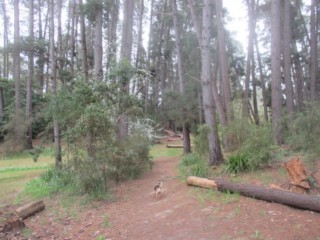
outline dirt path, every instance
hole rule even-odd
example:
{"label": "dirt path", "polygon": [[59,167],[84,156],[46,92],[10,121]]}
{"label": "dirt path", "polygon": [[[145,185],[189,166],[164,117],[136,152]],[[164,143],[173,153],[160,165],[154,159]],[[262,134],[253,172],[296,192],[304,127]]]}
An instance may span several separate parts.
{"label": "dirt path", "polygon": [[[114,203],[100,202],[95,207],[84,211],[77,217],[63,216],[58,220],[52,209],[41,213],[27,220],[27,226],[32,229],[32,235],[42,239],[57,239],[61,240],[81,239],[86,240],[95,239],[99,240],[106,239],[119,240],[123,239],[138,240],[176,240],[181,239],[185,240],[234,239],[240,240],[249,239],[270,239],[315,240],[320,239],[320,214],[307,211],[296,210],[289,207],[237,196],[221,195],[217,197],[215,193],[189,187],[177,177],[178,158],[173,157],[159,158],[155,163],[152,171],[140,179],[124,183],[117,187],[116,195],[118,199]],[[164,194],[160,200],[154,199],[153,188],[158,181],[163,181]]]}

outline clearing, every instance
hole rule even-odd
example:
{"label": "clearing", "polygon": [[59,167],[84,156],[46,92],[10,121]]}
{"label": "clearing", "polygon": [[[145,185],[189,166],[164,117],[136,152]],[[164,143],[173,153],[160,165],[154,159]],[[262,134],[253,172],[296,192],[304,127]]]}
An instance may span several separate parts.
{"label": "clearing", "polygon": [[[236,194],[221,193],[211,190],[207,190],[188,186],[178,176],[178,169],[179,157],[160,157],[156,160],[152,171],[146,174],[140,179],[125,182],[116,187],[113,193],[115,197],[114,201],[103,201],[95,202],[90,205],[86,204],[74,204],[78,200],[72,198],[64,199],[60,197],[54,197],[50,199],[45,199],[46,210],[24,221],[29,228],[18,239],[53,239],[58,240],[87,239],[101,240],[105,239],[160,240],[181,239],[185,240],[204,239],[215,239],[220,240],[231,239],[242,240],[249,239],[280,240],[284,239],[297,240],[315,240],[320,239],[320,214],[315,212],[296,209],[286,206],[243,197]],[[158,181],[162,181],[164,193],[160,200],[155,200],[153,188]]]}

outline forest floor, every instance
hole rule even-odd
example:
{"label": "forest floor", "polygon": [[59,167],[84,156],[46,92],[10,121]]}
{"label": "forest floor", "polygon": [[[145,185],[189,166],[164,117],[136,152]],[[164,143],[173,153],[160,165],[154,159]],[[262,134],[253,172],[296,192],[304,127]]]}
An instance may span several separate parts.
{"label": "forest floor", "polygon": [[[224,240],[228,239],[237,240],[253,239],[276,240],[320,240],[320,214],[310,211],[301,210],[278,204],[248,198],[235,194],[221,193],[211,190],[202,189],[188,186],[178,175],[179,157],[161,157],[156,159],[152,171],[146,174],[142,178],[123,183],[115,188],[113,194],[113,200],[94,202],[90,204],[83,204],[74,198],[63,199],[62,197],[56,196],[50,199],[45,199],[46,209],[25,221],[27,228],[20,237],[11,239],[76,240],[101,240],[105,239],[112,240],[124,239],[137,240],[202,240],[209,239]],[[163,193],[160,199],[155,198],[153,188],[158,181],[163,181]]]}

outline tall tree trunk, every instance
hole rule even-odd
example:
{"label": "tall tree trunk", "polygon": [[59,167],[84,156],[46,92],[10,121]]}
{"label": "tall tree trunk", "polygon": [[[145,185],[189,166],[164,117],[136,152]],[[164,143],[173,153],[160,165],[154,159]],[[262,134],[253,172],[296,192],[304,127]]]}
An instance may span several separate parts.
{"label": "tall tree trunk", "polygon": [[138,23],[138,34],[137,51],[135,65],[136,68],[139,68],[139,64],[141,64],[142,56],[143,44],[142,46],[143,40],[143,25],[144,7],[144,0],[139,0],[139,5],[138,3],[139,8]]}
{"label": "tall tree trunk", "polygon": [[87,83],[89,79],[88,70],[88,64],[87,60],[88,56],[87,49],[86,32],[85,25],[85,15],[83,1],[81,0],[79,0],[80,18],[80,28],[81,40],[82,58],[82,70],[84,75],[84,79]]}
{"label": "tall tree trunk", "polygon": [[204,0],[203,10],[202,15],[202,29],[200,26],[199,20],[196,15],[192,1],[188,0],[188,6],[190,10],[193,22],[196,27],[197,37],[202,37],[198,41],[200,45],[201,53],[201,77],[202,99],[203,106],[204,112],[204,118],[205,122],[209,127],[212,130],[208,132],[209,153],[210,151],[209,161],[209,165],[215,165],[221,163],[223,160],[223,158],[217,126],[217,122],[215,118],[215,111],[213,102],[213,98],[211,76],[210,64],[211,54],[210,47],[211,27],[210,23],[212,18],[212,0]]}
{"label": "tall tree trunk", "polygon": [[69,3],[71,22],[71,40],[70,38],[71,51],[70,58],[71,58],[70,62],[70,66],[71,76],[74,77],[75,73],[75,58],[76,54],[75,50],[76,44],[76,29],[75,31],[76,25],[76,2],[75,0],[71,0]]}
{"label": "tall tree trunk", "polygon": [[203,21],[201,47],[201,59],[202,65],[201,72],[202,72],[201,76],[203,99],[203,105],[204,109],[205,121],[212,130],[208,133],[208,138],[210,154],[209,164],[214,165],[218,164],[223,161],[223,157],[220,144],[217,127],[217,123],[215,117],[213,102],[212,89],[210,73],[210,62],[211,58],[210,45],[211,21],[212,17],[212,0],[204,0],[203,13]]}
{"label": "tall tree trunk", "polygon": [[[124,4],[123,19],[122,37],[121,46],[121,51],[120,55],[122,60],[127,60],[131,64],[132,43],[133,22],[134,6],[134,1],[128,0],[126,0]],[[119,119],[119,139],[124,139],[127,137],[128,133],[128,119],[129,121],[127,114],[124,113],[124,109],[122,109],[122,113]],[[124,79],[124,84],[122,87],[122,91],[129,93],[129,91],[130,79]]]}
{"label": "tall tree trunk", "polygon": [[218,36],[219,48],[220,63],[221,73],[223,84],[223,89],[225,104],[227,115],[227,122],[233,121],[234,116],[233,113],[232,99],[231,92],[231,85],[228,72],[228,63],[226,49],[226,43],[224,31],[223,16],[222,4],[222,0],[217,0],[215,1],[216,5],[216,16]]}
{"label": "tall tree trunk", "polygon": [[272,0],[271,5],[271,67],[272,71],[271,75],[272,81],[271,83],[272,87],[272,114],[273,134],[274,142],[279,145],[283,143],[283,139],[281,121],[281,110],[282,106],[281,87],[281,74],[280,70],[281,64],[281,22],[280,24],[281,19],[280,15],[281,5],[281,1],[277,0]]}
{"label": "tall tree trunk", "polygon": [[317,24],[317,12],[318,0],[312,0],[311,2],[311,6],[310,27],[310,38],[311,42],[310,49],[310,58],[311,56],[310,63],[310,82],[311,100],[315,105],[318,97],[317,87],[318,75],[318,53],[317,55],[318,49],[318,44],[317,27],[316,22]]}
{"label": "tall tree trunk", "polygon": [[97,4],[95,16],[95,22],[94,41],[94,77],[95,81],[100,81],[103,79],[102,60],[103,51],[102,46],[102,33],[103,13],[102,0],[100,0],[95,4]]}
{"label": "tall tree trunk", "polygon": [[[51,66],[50,67],[50,78],[52,86],[52,93],[55,97],[57,94],[57,87],[56,70],[57,72],[56,66],[55,45],[55,33],[54,28],[55,24],[54,17],[54,0],[49,0],[49,13],[50,23],[49,27],[50,37],[50,54],[49,54]],[[61,168],[62,166],[61,144],[60,135],[60,130],[58,120],[54,113],[53,120],[54,135],[55,149],[55,164],[56,168]]]}
{"label": "tall tree trunk", "polygon": [[28,126],[27,131],[27,137],[26,141],[28,149],[32,149],[32,96],[33,83],[34,71],[34,0],[29,0],[29,30],[30,48],[28,54],[28,77],[26,89],[26,121]]}
{"label": "tall tree trunk", "polygon": [[294,48],[294,57],[293,62],[294,60],[295,81],[295,86],[296,98],[297,110],[300,112],[302,112],[304,108],[304,104],[303,87],[303,77],[302,68],[300,60],[299,54],[296,48],[296,44],[295,43],[293,44]]}
{"label": "tall tree trunk", "polygon": [[285,87],[286,103],[287,111],[290,123],[293,119],[294,108],[293,95],[293,88],[291,74],[291,37],[292,33],[291,28],[291,6],[290,1],[283,1],[284,7],[283,37],[283,55],[284,67],[283,72],[284,70]]}
{"label": "tall tree trunk", "polygon": [[[38,67],[38,71],[37,75],[39,86],[39,91],[41,95],[43,94],[44,90],[44,82],[45,84],[44,76],[45,58],[44,53],[45,55],[45,50],[42,48],[39,49]],[[43,34],[42,15],[42,8],[41,1],[43,0],[38,0],[38,40],[39,42],[43,42],[44,40]]]}
{"label": "tall tree trunk", "polygon": [[22,147],[22,134],[19,122],[19,118],[21,117],[21,94],[20,90],[21,86],[20,73],[20,25],[19,20],[20,22],[19,11],[19,0],[14,0],[14,40],[13,61],[13,75],[15,82],[15,130],[14,128],[15,134],[15,142],[18,146]]}
{"label": "tall tree trunk", "polygon": [[4,2],[5,1],[0,2],[2,3],[1,5],[3,13],[3,25],[4,23],[3,32],[3,73],[2,75],[3,77],[8,79],[9,69],[9,63],[8,65],[9,59],[9,55],[7,50],[9,40],[8,39],[8,20],[6,6]]}
{"label": "tall tree trunk", "polygon": [[[175,39],[176,49],[177,55],[178,69],[180,92],[181,96],[184,97],[185,93],[185,72],[183,59],[182,52],[182,47],[180,31],[180,25],[178,19],[178,14],[176,0],[171,0],[171,5],[172,9],[174,26],[175,32]],[[187,111],[184,106],[182,110],[183,120],[183,140],[184,146],[183,150],[184,154],[187,154],[191,152],[190,138],[189,133],[190,133],[189,129],[189,125],[186,119],[186,111]]]}
{"label": "tall tree trunk", "polygon": [[153,30],[152,25],[153,27],[154,6],[154,0],[151,0],[150,8],[150,13],[149,32],[149,37],[147,55],[147,65],[146,67],[150,74],[146,79],[144,97],[144,113],[147,114],[149,98],[149,88],[151,77],[151,68],[150,70],[151,62],[151,46],[153,34]]}
{"label": "tall tree trunk", "polygon": [[267,123],[269,120],[267,105],[266,88],[265,83],[266,85],[266,83],[263,71],[262,62],[259,49],[257,37],[256,33],[254,31],[254,42],[256,50],[257,59],[258,63],[259,72],[261,84],[262,94],[263,100],[264,118]]}
{"label": "tall tree trunk", "polygon": [[107,65],[107,71],[109,71],[112,61],[115,61],[117,53],[117,26],[119,18],[119,0],[113,0],[112,5],[110,10],[110,14],[108,28],[108,46]]}
{"label": "tall tree trunk", "polygon": [[15,105],[16,113],[18,116],[21,107],[20,90],[20,27],[19,20],[20,22],[19,15],[19,0],[14,0],[14,50],[13,55],[14,53],[13,60],[14,71],[15,87]]}

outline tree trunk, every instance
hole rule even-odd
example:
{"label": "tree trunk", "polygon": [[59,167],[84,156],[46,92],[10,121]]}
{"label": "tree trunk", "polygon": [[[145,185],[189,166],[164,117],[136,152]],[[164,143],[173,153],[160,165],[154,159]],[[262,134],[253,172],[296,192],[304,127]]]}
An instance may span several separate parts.
{"label": "tree trunk", "polygon": [[284,25],[283,34],[283,55],[284,67],[283,71],[284,71],[285,86],[286,104],[288,117],[290,122],[288,123],[292,122],[293,118],[294,109],[293,94],[293,88],[291,74],[291,38],[292,34],[291,27],[291,6],[290,1],[283,1],[284,3],[284,20],[283,27]]}
{"label": "tree trunk", "polygon": [[223,89],[225,104],[227,115],[227,122],[233,121],[234,116],[233,111],[232,101],[231,90],[231,85],[229,77],[228,68],[228,64],[226,48],[226,42],[224,32],[223,15],[222,4],[222,0],[217,0],[215,1],[216,5],[216,17],[217,25],[219,48],[220,63],[221,73],[223,84]]}
{"label": "tree trunk", "polygon": [[[50,61],[51,65],[50,70],[50,78],[52,86],[52,93],[55,97],[57,93],[56,66],[55,46],[54,27],[54,0],[50,0],[49,2],[50,28],[49,26],[50,36]],[[62,166],[61,144],[60,135],[60,130],[58,120],[56,116],[54,114],[53,119],[54,136],[55,148],[55,162],[56,168],[61,168]]]}
{"label": "tree trunk", "polygon": [[88,64],[87,60],[88,56],[87,49],[86,32],[85,25],[85,14],[84,10],[83,1],[81,0],[79,0],[80,16],[80,28],[81,40],[82,58],[82,70],[84,75],[84,79],[87,83],[89,79],[88,70]]}
{"label": "tree trunk", "polygon": [[273,188],[269,188],[262,186],[258,186],[246,184],[238,184],[226,181],[221,179],[217,180],[211,180],[195,177],[189,177],[186,182],[190,185],[208,188],[211,189],[216,189],[223,192],[226,191],[233,193],[238,193],[243,196],[249,197],[266,201],[278,203],[294,207],[313,211],[320,212],[320,198],[317,196],[301,194],[277,189]]}
{"label": "tree trunk", "polygon": [[111,63],[116,60],[117,50],[117,26],[119,18],[119,0],[113,0],[110,11],[110,14],[108,26],[108,45],[107,65],[107,71],[111,70],[110,69]]}
{"label": "tree trunk", "polygon": [[[21,106],[20,91],[20,41],[20,27],[19,20],[20,22],[19,15],[19,0],[14,0],[14,40],[13,61],[13,65],[14,69],[13,73],[14,73],[13,77],[15,81],[15,110],[16,116],[17,118],[20,113]],[[18,137],[20,136],[15,136]]]}
{"label": "tree trunk", "polygon": [[26,112],[27,132],[26,137],[27,137],[26,141],[27,145],[27,149],[31,149],[33,148],[32,143],[32,90],[33,86],[34,68],[34,0],[29,0],[29,28],[30,48],[28,54],[28,77],[26,89]]}
{"label": "tree trunk", "polygon": [[262,94],[263,100],[264,118],[267,123],[269,120],[267,105],[266,90],[264,73],[263,72],[262,62],[259,49],[257,37],[257,35],[254,31],[254,42],[256,50],[257,59],[258,63],[259,72],[261,84]]}
{"label": "tree trunk", "polygon": [[316,23],[317,17],[317,10],[318,0],[312,0],[311,2],[311,6],[310,27],[310,38],[311,42],[310,47],[310,82],[311,100],[315,106],[318,96],[317,98],[318,92],[317,94],[318,68],[318,53],[317,55],[318,47],[318,39]]}
{"label": "tree trunk", "polygon": [[[123,19],[122,36],[121,47],[121,51],[120,56],[122,60],[127,60],[131,64],[132,42],[133,23],[134,5],[134,1],[128,0],[126,0],[124,4]],[[119,119],[119,139],[124,139],[127,137],[128,133],[128,119],[129,121],[127,114],[123,113],[124,109],[122,109],[122,112]],[[125,79],[124,84],[125,85],[121,86],[123,92],[129,93],[130,79]]]}
{"label": "tree trunk", "polygon": [[272,116],[273,132],[273,136],[275,144],[279,145],[283,143],[283,139],[281,123],[282,98],[281,95],[281,73],[280,69],[281,65],[281,28],[280,21],[281,1],[277,0],[272,0],[271,5],[271,68],[272,72],[271,74],[272,82],[271,80],[272,92]]}
{"label": "tree trunk", "polygon": [[103,79],[102,60],[103,51],[102,44],[102,30],[103,16],[103,12],[102,1],[100,0],[95,4],[97,4],[95,16],[95,21],[94,40],[94,80],[96,81],[100,81]]}
{"label": "tree trunk", "polygon": [[206,124],[209,126],[211,131],[208,132],[208,136],[209,148],[210,152],[209,165],[215,165],[221,163],[223,159],[217,127],[217,123],[215,117],[215,113],[213,103],[212,89],[210,63],[211,56],[210,51],[211,22],[212,12],[211,13],[212,4],[211,0],[205,0],[203,8],[203,27],[201,43],[201,61],[202,65],[201,72],[201,81],[203,97],[203,103],[205,119]]}
{"label": "tree trunk", "polygon": [[295,74],[295,85],[296,99],[297,109],[300,113],[304,108],[304,104],[303,85],[303,73],[300,59],[300,55],[297,48],[297,44],[296,41],[293,45],[293,54],[294,54],[293,58]]}
{"label": "tree trunk", "polygon": [[223,161],[223,157],[221,149],[220,140],[218,135],[217,124],[215,117],[215,111],[213,101],[213,97],[211,77],[211,68],[210,64],[211,54],[210,49],[211,27],[210,23],[212,18],[212,2],[209,0],[204,1],[202,16],[202,30],[200,27],[199,19],[197,18],[192,1],[188,1],[188,6],[190,10],[193,22],[196,27],[197,35],[198,38],[201,37],[198,41],[200,45],[201,53],[201,77],[202,99],[204,113],[205,123],[209,126],[210,130],[208,133],[208,139],[210,155],[209,158],[209,165],[215,165],[220,163]]}
{"label": "tree trunk", "polygon": [[[176,0],[171,0],[171,5],[173,14],[173,18],[175,33],[175,40],[177,55],[178,69],[180,92],[181,96],[184,97],[185,93],[185,74],[184,63],[182,55],[182,47],[180,31],[180,27],[181,27],[178,20],[178,14]],[[184,154],[187,154],[191,152],[190,139],[189,125],[186,119],[186,111],[187,111],[184,106],[182,110],[183,126],[183,132]]]}

